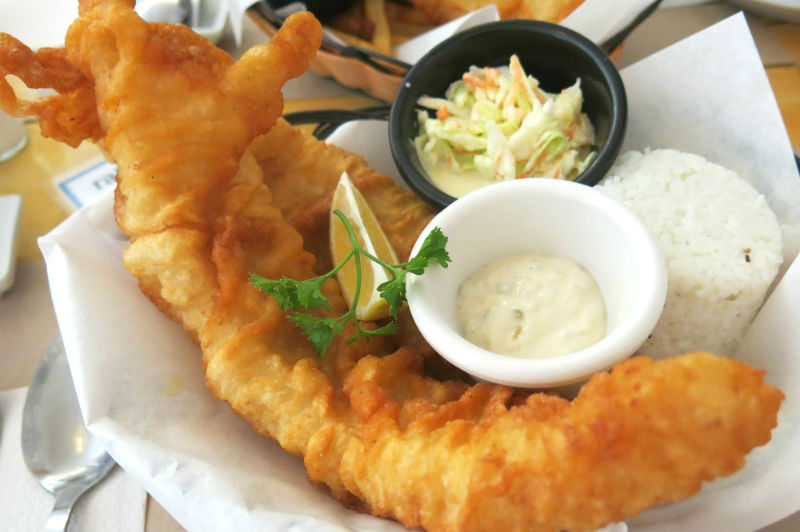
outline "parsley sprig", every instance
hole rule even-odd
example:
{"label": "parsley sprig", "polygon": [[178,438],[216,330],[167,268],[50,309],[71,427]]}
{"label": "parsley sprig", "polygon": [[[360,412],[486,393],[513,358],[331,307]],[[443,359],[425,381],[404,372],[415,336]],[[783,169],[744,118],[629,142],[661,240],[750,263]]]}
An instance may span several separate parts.
{"label": "parsley sprig", "polygon": [[[352,321],[356,328],[356,334],[346,340],[353,343],[357,338],[395,334],[398,330],[396,319],[406,297],[406,273],[422,274],[430,263],[435,262],[446,268],[451,259],[445,248],[447,239],[439,227],[435,227],[425,239],[417,255],[405,263],[392,265],[369,253],[358,243],[355,233],[349,221],[341,211],[334,209],[334,213],[343,223],[351,244],[351,250],[330,272],[311,279],[300,281],[284,277],[278,280],[270,280],[255,274],[250,275],[251,284],[273,297],[282,310],[292,312],[287,318],[303,331],[320,357],[324,356],[326,349],[336,335],[342,334],[347,323]],[[388,303],[390,316],[395,319],[376,329],[364,329],[356,318],[356,308],[361,289],[361,259],[362,255],[382,266],[390,273],[390,279],[377,287],[379,294]],[[352,303],[348,311],[338,317],[315,316],[308,312],[318,309],[331,310],[330,301],[322,292],[323,284],[338,272],[349,260],[355,260],[356,285]]]}

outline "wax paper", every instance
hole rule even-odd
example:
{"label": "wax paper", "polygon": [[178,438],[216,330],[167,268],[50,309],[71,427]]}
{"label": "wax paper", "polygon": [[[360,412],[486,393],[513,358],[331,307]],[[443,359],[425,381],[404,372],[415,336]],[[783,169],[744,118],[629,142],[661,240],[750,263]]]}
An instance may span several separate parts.
{"label": "wax paper", "polygon": [[[403,530],[399,524],[349,511],[334,501],[324,489],[309,485],[301,460],[282,451],[273,441],[258,436],[205,388],[199,349],[189,341],[181,327],[166,318],[139,292],[136,282],[123,268],[120,256],[128,241],[114,226],[111,195],[77,212],[41,240],[57,315],[88,429],[107,442],[111,454],[188,530]],[[795,262],[775,288],[735,356],[767,370],[767,379],[787,394],[771,442],[749,454],[746,468],[733,476],[707,484],[695,498],[649,510],[628,523],[631,531],[718,530],[753,531],[800,509],[800,383],[800,312],[796,301],[800,288],[800,266],[796,260],[800,183],[785,128],[743,17],[739,14],[627,68],[623,74],[629,98],[630,124],[625,149],[674,148],[693,152],[735,170],[762,192],[775,210],[784,228],[786,265]],[[363,155],[380,170],[392,171],[384,123],[348,123],[331,140]]]}

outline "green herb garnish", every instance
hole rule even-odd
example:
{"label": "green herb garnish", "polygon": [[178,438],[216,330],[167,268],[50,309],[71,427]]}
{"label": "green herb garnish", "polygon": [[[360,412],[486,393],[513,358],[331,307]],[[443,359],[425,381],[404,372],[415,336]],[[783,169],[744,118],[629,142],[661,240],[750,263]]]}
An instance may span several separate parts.
{"label": "green herb garnish", "polygon": [[[342,334],[345,326],[350,320],[354,323],[357,333],[346,340],[351,343],[360,337],[396,334],[398,328],[396,320],[403,303],[406,299],[406,288],[405,281],[407,273],[422,274],[430,263],[435,262],[446,268],[451,259],[445,248],[447,239],[439,227],[435,227],[425,239],[417,255],[405,263],[393,265],[389,264],[367,252],[358,242],[354,230],[342,211],[334,210],[334,214],[342,220],[352,246],[351,250],[345,258],[328,273],[308,280],[298,281],[285,277],[278,280],[270,280],[255,274],[250,275],[251,284],[274,298],[282,310],[292,312],[287,318],[303,331],[320,357],[324,356],[326,349],[336,335]],[[356,318],[356,308],[359,297],[361,281],[361,260],[363,256],[383,266],[389,273],[391,278],[377,287],[379,294],[388,303],[390,315],[395,319],[375,330],[364,329]],[[338,317],[318,317],[308,313],[316,309],[330,310],[330,301],[322,292],[322,285],[337,273],[349,260],[355,260],[356,286],[353,301],[348,311]]]}

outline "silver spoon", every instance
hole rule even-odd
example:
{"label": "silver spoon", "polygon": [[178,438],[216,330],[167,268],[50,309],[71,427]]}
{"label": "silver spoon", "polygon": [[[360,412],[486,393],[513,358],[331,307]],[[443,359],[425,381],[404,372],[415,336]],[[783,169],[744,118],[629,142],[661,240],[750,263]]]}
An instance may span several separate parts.
{"label": "silver spoon", "polygon": [[26,396],[23,412],[21,441],[24,460],[28,468],[44,488],[55,495],[55,504],[46,524],[46,531],[67,531],[72,508],[80,496],[106,475],[115,463],[99,443],[86,429],[82,419],[61,336],[57,335],[43,352]]}

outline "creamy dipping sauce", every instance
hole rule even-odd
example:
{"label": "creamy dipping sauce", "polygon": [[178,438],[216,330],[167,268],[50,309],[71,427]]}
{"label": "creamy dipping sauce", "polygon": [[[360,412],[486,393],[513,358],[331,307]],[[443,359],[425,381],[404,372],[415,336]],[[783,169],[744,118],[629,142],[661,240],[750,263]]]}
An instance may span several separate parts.
{"label": "creamy dipping sauce", "polygon": [[531,253],[508,258],[489,264],[466,279],[459,288],[456,304],[456,314],[458,325],[466,339],[482,348],[500,354],[524,358],[546,358],[560,356],[583,349],[601,340],[606,335],[606,310],[605,303],[595,280],[588,271],[571,259],[535,253]]}

